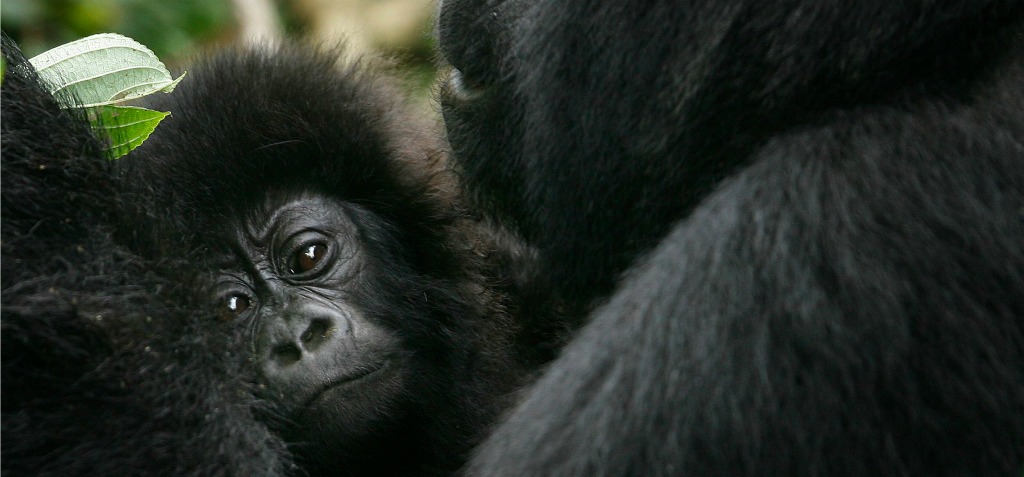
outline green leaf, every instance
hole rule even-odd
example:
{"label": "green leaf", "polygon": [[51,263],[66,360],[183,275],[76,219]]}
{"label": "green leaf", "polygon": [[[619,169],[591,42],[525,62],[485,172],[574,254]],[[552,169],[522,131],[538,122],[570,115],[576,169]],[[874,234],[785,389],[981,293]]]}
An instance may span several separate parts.
{"label": "green leaf", "polygon": [[92,107],[119,103],[158,92],[171,92],[184,75],[174,79],[156,55],[143,45],[125,36],[109,33],[91,36],[65,44],[40,54],[29,61],[51,88],[51,93],[67,107]]}
{"label": "green leaf", "polygon": [[113,105],[158,92],[171,92],[185,75],[173,80],[166,68],[148,48],[130,38],[116,34],[105,33],[91,36],[58,47],[28,60],[51,89],[51,93],[66,108],[79,108],[86,111],[94,132],[107,143],[111,158],[118,158],[128,153],[149,137],[161,120],[170,114],[137,107]]}
{"label": "green leaf", "polygon": [[108,142],[112,160],[123,156],[144,142],[150,135],[161,121],[171,113],[161,112],[139,107],[106,105],[88,109],[89,119],[94,131],[103,139]]}

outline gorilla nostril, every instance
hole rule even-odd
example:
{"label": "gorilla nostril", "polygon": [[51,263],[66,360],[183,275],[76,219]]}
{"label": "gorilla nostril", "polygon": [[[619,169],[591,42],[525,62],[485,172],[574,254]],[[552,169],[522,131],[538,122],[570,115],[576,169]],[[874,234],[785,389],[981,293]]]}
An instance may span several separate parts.
{"label": "gorilla nostril", "polygon": [[314,351],[327,341],[331,333],[334,331],[330,321],[325,319],[314,319],[302,335],[300,339],[303,347],[309,351]]}
{"label": "gorilla nostril", "polygon": [[287,366],[295,363],[301,360],[302,351],[295,345],[290,343],[276,346],[272,351],[271,358],[278,366]]}

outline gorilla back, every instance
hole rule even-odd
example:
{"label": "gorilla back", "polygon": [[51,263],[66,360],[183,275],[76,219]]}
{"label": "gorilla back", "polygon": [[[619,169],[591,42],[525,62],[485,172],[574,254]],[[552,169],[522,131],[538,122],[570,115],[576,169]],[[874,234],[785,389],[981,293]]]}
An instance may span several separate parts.
{"label": "gorilla back", "polygon": [[1024,4],[1005,1],[966,1],[935,4],[735,1],[657,2],[594,0],[489,1],[445,0],[439,18],[440,47],[454,69],[441,95],[450,142],[476,197],[538,245],[547,271],[570,303],[600,305],[562,355],[479,451],[470,468],[472,475],[1018,475],[1024,466],[1024,59]]}

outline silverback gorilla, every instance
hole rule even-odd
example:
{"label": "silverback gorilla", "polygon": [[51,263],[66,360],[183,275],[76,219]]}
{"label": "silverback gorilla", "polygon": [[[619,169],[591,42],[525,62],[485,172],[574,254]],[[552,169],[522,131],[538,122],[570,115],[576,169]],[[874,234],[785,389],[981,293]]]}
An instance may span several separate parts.
{"label": "silverback gorilla", "polygon": [[963,475],[1019,476],[1024,468],[1024,3],[1017,1],[896,2],[742,1],[647,2],[615,0],[443,1],[439,16],[439,47],[453,69],[440,95],[451,147],[476,200],[538,247],[545,273],[570,305],[594,307],[587,323],[474,456],[467,473],[482,476],[788,475],[792,476]]}
{"label": "silverback gorilla", "polygon": [[459,468],[530,368],[545,359],[547,335],[557,336],[556,320],[511,321],[512,314],[529,314],[512,297],[526,294],[528,250],[464,211],[442,151],[428,128],[403,109],[390,81],[361,67],[339,67],[332,57],[293,46],[266,50],[224,52],[190,68],[187,83],[151,106],[174,113],[139,150],[111,164],[82,120],[58,109],[9,40],[4,42],[8,73],[3,84],[3,472],[12,475],[447,475]]}

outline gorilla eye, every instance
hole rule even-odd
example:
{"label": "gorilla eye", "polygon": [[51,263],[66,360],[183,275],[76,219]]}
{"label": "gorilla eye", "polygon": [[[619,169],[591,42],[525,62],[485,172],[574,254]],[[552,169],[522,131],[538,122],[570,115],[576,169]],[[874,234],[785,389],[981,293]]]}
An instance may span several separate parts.
{"label": "gorilla eye", "polygon": [[288,268],[289,273],[294,274],[299,274],[307,272],[315,268],[326,255],[327,249],[326,245],[317,243],[304,246],[293,255],[289,262]]}
{"label": "gorilla eye", "polygon": [[223,299],[219,312],[221,319],[225,321],[230,321],[241,315],[250,308],[251,304],[249,298],[244,295],[234,294],[236,295],[229,295]]}

